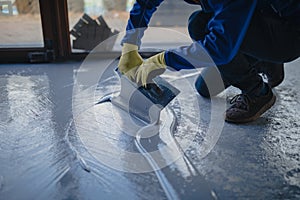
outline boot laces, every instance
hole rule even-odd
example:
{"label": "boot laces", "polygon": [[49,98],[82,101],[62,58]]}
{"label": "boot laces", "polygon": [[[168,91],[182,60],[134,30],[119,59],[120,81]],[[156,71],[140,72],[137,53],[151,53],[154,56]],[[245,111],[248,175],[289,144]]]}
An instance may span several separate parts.
{"label": "boot laces", "polygon": [[230,100],[230,104],[233,104],[233,107],[236,108],[245,110],[249,110],[250,102],[251,102],[249,96],[246,94],[240,94],[235,96]]}

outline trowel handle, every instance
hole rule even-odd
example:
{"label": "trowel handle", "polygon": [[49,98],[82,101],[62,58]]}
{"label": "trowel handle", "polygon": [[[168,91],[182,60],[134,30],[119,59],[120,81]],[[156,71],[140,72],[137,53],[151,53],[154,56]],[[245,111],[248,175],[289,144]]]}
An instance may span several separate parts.
{"label": "trowel handle", "polygon": [[150,93],[153,97],[159,97],[163,95],[163,91],[161,89],[157,84],[153,82],[154,83],[151,83],[147,84],[147,85],[145,89],[146,91]]}

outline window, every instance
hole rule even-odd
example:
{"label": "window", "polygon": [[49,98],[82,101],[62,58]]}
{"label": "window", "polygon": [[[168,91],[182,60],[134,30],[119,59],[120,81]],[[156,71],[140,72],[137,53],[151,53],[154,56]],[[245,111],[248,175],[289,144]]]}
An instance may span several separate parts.
{"label": "window", "polygon": [[[91,51],[95,46],[108,37],[119,32],[123,32],[125,30],[130,10],[135,0],[68,0],[69,20],[71,35],[72,52],[80,52]],[[143,47],[151,47],[155,48],[160,47],[171,47],[191,41],[187,36],[187,24],[188,18],[193,11],[201,8],[198,6],[188,4],[183,1],[165,0],[160,6],[153,16],[149,26],[154,28],[149,28],[143,39]],[[123,34],[120,34],[111,46],[106,51],[116,51],[120,50],[120,42]]]}
{"label": "window", "polygon": [[42,28],[40,11],[39,6],[39,0],[0,0],[0,36],[0,48],[17,47],[43,47],[43,35]]}

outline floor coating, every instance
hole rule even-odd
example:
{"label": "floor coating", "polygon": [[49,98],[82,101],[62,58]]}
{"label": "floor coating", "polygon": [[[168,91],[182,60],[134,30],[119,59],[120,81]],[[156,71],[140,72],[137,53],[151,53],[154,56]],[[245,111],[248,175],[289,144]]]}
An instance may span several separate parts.
{"label": "floor coating", "polygon": [[[210,125],[212,102],[197,96],[201,114],[197,115],[187,98],[182,100],[183,104],[176,104],[175,100],[168,109],[179,119],[177,131],[174,135],[179,147],[188,146],[185,150],[184,156],[162,168],[159,173],[152,171],[136,173],[128,172],[128,157],[106,144],[131,152],[138,151],[134,147],[132,137],[125,134],[121,134],[111,116],[109,105],[95,106],[92,111],[89,105],[85,106],[85,102],[92,102],[103,94],[110,89],[118,89],[118,82],[110,74],[91,90],[82,86],[83,94],[74,97],[74,87],[77,83],[76,76],[81,70],[80,63],[75,62],[40,64],[0,64],[0,199],[142,199],[167,199],[171,197],[182,199],[198,199],[209,196],[214,199],[300,199],[300,119],[299,115],[300,105],[300,60],[285,65],[286,75],[284,82],[274,90],[278,99],[275,106],[255,122],[239,125],[224,123],[217,142],[213,149],[203,158],[200,149]],[[231,88],[219,98],[227,102],[238,90]],[[162,113],[162,118],[167,126],[171,115],[167,110]],[[180,89],[194,98],[191,88]],[[96,68],[106,64],[104,60],[94,62]],[[105,159],[118,168],[109,166],[100,159]],[[138,163],[131,163],[134,167],[142,163],[146,165],[147,159]],[[180,79],[174,79],[174,85],[180,87]],[[92,122],[92,118],[97,118],[97,126]],[[173,150],[168,156],[173,157]],[[90,74],[90,71],[80,72]],[[189,79],[196,78],[192,75]]]}

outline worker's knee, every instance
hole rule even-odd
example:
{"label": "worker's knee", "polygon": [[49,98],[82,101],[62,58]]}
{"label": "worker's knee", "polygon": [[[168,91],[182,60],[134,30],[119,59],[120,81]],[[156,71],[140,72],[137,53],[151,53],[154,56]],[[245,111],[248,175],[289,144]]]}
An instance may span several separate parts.
{"label": "worker's knee", "polygon": [[223,91],[228,87],[231,85],[227,82],[229,81],[223,80],[223,79],[219,71],[216,67],[210,67],[203,69],[203,70],[196,80],[195,85],[195,87],[199,94],[204,97],[209,98],[217,95]]}
{"label": "worker's knee", "polygon": [[200,75],[199,75],[195,83],[195,87],[199,94],[204,97],[206,98],[210,98],[210,94],[206,84],[202,76]]}
{"label": "worker's knee", "polygon": [[208,32],[207,28],[207,24],[210,19],[212,16],[212,14],[210,13],[206,13],[200,10],[201,11],[196,11],[190,15],[188,22],[188,28],[189,34],[192,39],[196,41],[204,39],[205,36]]}

